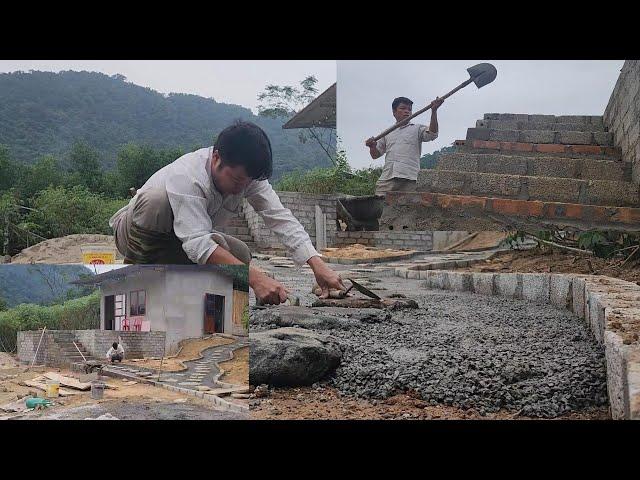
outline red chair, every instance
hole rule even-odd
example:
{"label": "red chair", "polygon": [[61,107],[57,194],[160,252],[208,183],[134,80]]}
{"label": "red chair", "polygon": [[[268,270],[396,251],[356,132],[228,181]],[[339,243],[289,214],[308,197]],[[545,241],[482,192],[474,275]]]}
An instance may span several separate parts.
{"label": "red chair", "polygon": [[125,330],[130,331],[130,323],[129,319],[125,317],[125,318],[122,319],[121,324],[121,330],[123,331]]}
{"label": "red chair", "polygon": [[142,317],[136,317],[135,319],[134,317],[134,322],[133,326],[135,331],[141,331],[142,325]]}

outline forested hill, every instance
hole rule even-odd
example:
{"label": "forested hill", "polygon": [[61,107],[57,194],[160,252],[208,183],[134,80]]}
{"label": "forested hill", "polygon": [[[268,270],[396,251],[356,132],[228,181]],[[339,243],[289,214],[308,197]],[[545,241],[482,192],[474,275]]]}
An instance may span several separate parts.
{"label": "forested hill", "polygon": [[272,142],[275,162],[275,178],[288,171],[330,165],[328,158],[315,142],[299,143],[297,130],[282,130],[283,121],[255,116],[250,110],[241,106],[216,102],[212,99],[186,94],[164,94],[130,83],[121,75],[109,76],[101,73],[68,71],[58,73],[33,71],[0,74],[0,143],[8,147],[12,159],[27,164],[33,164],[45,154],[60,156],[67,154],[75,143],[84,142],[100,153],[102,165],[108,169],[114,166],[118,150],[129,142],[160,148],[178,147],[189,150],[212,144],[215,137],[222,129],[237,119],[253,121],[265,129]]}

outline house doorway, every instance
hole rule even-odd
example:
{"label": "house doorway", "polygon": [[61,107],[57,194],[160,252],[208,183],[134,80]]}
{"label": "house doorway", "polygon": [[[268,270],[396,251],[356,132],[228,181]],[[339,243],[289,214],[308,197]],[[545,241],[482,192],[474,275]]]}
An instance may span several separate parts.
{"label": "house doorway", "polygon": [[220,333],[224,333],[224,305],[225,297],[220,295],[210,294],[205,294],[204,334]]}
{"label": "house doorway", "polygon": [[104,330],[114,330],[115,310],[115,295],[104,296],[105,306],[105,323]]}

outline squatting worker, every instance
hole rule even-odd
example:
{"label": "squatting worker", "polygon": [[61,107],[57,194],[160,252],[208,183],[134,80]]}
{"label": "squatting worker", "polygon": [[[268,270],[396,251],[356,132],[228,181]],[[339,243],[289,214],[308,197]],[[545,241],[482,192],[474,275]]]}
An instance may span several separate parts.
{"label": "squatting worker", "polygon": [[[325,298],[331,289],[345,289],[339,276],[323,262],[303,227],[290,211],[284,207],[268,180],[272,173],[272,153],[270,140],[262,129],[253,123],[239,121],[221,131],[213,147],[203,148],[184,155],[153,174],[128,203],[111,218],[109,224],[114,230],[116,245],[125,258],[125,263],[168,264],[250,264],[251,252],[244,242],[217,230],[238,213],[244,197],[292,255],[293,261],[299,266],[308,263]],[[257,297],[265,303],[278,304],[286,300],[288,292],[284,286],[254,267],[249,266],[249,283]]]}
{"label": "squatting worker", "polygon": [[[409,123],[398,128],[380,139],[376,142],[372,136],[366,142],[372,158],[376,159],[385,154],[385,162],[382,173],[376,185],[375,194],[381,196],[390,191],[416,191],[417,177],[420,167],[420,162],[422,143],[434,140],[438,137],[437,111],[443,100],[438,97],[431,104],[431,120],[428,128],[424,125]],[[392,112],[396,122],[400,122],[411,116],[413,102],[405,97],[398,97],[392,101]]]}
{"label": "squatting worker", "polygon": [[114,342],[111,347],[108,351],[106,355],[107,360],[111,361],[112,364],[116,361],[122,362],[124,358],[124,350],[122,346],[118,342]]}

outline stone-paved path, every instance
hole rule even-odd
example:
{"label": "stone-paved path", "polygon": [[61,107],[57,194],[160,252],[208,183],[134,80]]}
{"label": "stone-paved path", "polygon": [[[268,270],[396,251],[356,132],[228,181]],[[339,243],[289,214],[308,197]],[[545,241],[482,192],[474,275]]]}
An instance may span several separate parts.
{"label": "stone-paved path", "polygon": [[[249,340],[245,337],[235,337],[235,343],[208,348],[202,352],[203,357],[200,359],[183,362],[189,369],[178,372],[160,372],[160,382],[174,385],[193,390],[205,391],[208,389],[218,388],[222,386],[215,382],[220,371],[215,364],[226,361],[232,358],[232,351],[249,345]],[[124,372],[142,377],[147,377],[157,381],[158,378],[158,370],[139,367],[135,367],[128,365],[111,365],[108,367],[117,371]]]}

